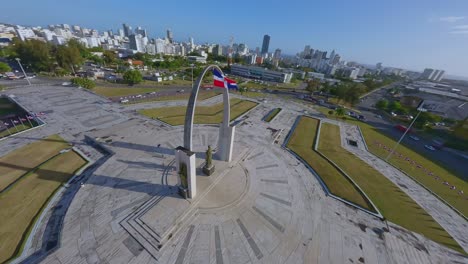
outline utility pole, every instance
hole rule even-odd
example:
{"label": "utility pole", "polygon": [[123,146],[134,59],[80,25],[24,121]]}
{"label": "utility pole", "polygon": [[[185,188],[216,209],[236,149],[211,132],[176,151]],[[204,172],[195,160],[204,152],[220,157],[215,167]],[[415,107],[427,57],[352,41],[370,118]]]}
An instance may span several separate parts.
{"label": "utility pole", "polygon": [[400,138],[398,142],[397,142],[392,150],[386,158],[385,161],[388,161],[391,156],[394,152],[395,150],[408,132],[409,132],[411,128],[415,122],[416,120],[419,116],[421,112],[425,112],[428,110],[423,108],[424,103],[424,99],[417,107],[418,113],[411,123],[409,127],[408,127]]}
{"label": "utility pole", "polygon": [[31,85],[31,83],[27,76],[25,71],[20,61],[20,58],[15,58],[15,59],[18,63],[24,75],[24,76],[28,83],[28,85]]}

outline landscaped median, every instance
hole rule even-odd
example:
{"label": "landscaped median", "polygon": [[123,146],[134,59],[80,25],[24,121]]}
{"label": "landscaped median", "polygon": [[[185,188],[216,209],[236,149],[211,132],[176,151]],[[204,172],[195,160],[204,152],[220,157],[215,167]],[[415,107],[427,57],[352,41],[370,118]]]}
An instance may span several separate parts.
{"label": "landscaped median", "polygon": [[[422,185],[436,194],[466,217],[468,214],[468,183],[455,174],[436,163],[419,154],[403,144],[400,144],[388,162],[413,178]],[[395,147],[396,141],[381,133],[376,129],[366,124],[358,123],[360,127],[369,150],[373,154],[385,160],[389,153],[389,149]]]}
{"label": "landscaped median", "polygon": [[[463,175],[458,175],[442,164],[432,160],[406,146],[404,141],[398,147],[394,153],[387,162],[394,166],[414,179],[418,183],[438,196],[438,198],[456,210],[463,217],[467,220],[468,214],[468,182],[463,179]],[[361,130],[368,148],[369,152],[380,158],[385,160],[389,154],[389,151],[396,145],[397,141],[386,135],[380,130],[366,123],[348,118],[346,122],[359,126]],[[315,108],[330,118],[334,118],[326,113],[329,109],[318,106]]]}
{"label": "landscaped median", "polygon": [[339,166],[344,171],[357,183],[371,200],[388,220],[412,231],[422,234],[430,239],[460,252],[465,252],[458,244],[430,215],[397,186],[386,177],[353,154],[344,149],[341,145],[340,134],[340,130],[338,126],[327,123],[322,123],[318,150],[329,159]]}
{"label": "landscaped median", "polygon": [[270,122],[280,113],[282,109],[280,108],[275,108],[272,110],[264,117],[264,121],[269,122]]}
{"label": "landscaped median", "polygon": [[[36,221],[51,198],[64,182],[65,183],[82,167],[87,163],[82,157],[71,149],[67,142],[57,136],[51,136],[18,149],[8,154],[0,159],[0,255],[0,263],[10,260],[20,254],[23,247]],[[69,150],[59,152],[65,148]]]}
{"label": "landscaped median", "polygon": [[345,200],[371,212],[377,213],[370,203],[363,194],[359,192],[359,189],[329,162],[314,150],[314,145],[317,134],[319,120],[310,117],[302,116],[297,122],[296,126],[286,146],[303,160],[316,172],[331,194]]}
{"label": "landscaped median", "polygon": [[[174,126],[181,125],[185,122],[186,106],[176,106],[174,107],[167,107],[147,109],[139,110],[139,113],[151,118],[160,120]],[[223,104],[219,103],[211,106],[200,106],[195,108],[195,114],[194,123],[201,124],[216,124],[222,122],[223,114]],[[230,113],[231,121],[235,119],[254,108],[258,103],[251,101],[234,98],[230,100]]]}

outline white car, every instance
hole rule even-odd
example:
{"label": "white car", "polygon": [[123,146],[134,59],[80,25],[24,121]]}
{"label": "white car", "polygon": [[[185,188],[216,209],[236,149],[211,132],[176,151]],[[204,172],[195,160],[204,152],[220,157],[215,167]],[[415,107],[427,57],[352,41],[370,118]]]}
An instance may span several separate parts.
{"label": "white car", "polygon": [[417,141],[421,140],[416,136],[412,136],[414,135],[408,137],[413,140]]}
{"label": "white car", "polygon": [[424,147],[429,150],[434,151],[436,150],[433,146],[429,145],[425,145]]}

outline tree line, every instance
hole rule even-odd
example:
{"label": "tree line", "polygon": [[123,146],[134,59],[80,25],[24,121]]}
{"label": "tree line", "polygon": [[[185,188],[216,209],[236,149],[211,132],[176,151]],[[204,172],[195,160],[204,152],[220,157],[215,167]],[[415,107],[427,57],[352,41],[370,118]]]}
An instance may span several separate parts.
{"label": "tree line", "polygon": [[378,81],[375,76],[366,76],[366,79],[362,82],[355,82],[351,80],[341,80],[341,82],[332,85],[327,82],[323,83],[316,79],[312,79],[307,82],[306,90],[312,93],[319,91],[328,95],[335,97],[340,101],[343,101],[352,105],[358,104],[361,96],[367,93],[380,87],[384,86],[401,79],[401,77],[395,76],[387,76]]}
{"label": "tree line", "polygon": [[[76,72],[79,68],[86,60],[97,61],[104,63],[112,63],[117,61],[117,57],[115,53],[110,51],[103,51],[95,48],[89,49],[85,47],[82,43],[74,39],[69,40],[65,45],[54,45],[50,43],[32,39],[32,40],[21,41],[16,38],[14,38],[11,45],[2,49],[1,55],[10,59],[20,58],[24,67],[35,72],[47,72],[54,73],[57,75],[63,75]],[[102,51],[103,55],[102,58],[92,54],[96,51]]]}

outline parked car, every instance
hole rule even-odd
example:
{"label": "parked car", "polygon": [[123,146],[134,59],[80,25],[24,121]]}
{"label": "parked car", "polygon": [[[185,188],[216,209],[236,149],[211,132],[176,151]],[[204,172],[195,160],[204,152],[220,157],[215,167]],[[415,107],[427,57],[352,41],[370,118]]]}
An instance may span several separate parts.
{"label": "parked car", "polygon": [[365,116],[361,115],[358,115],[358,119],[362,121],[365,121],[366,120]]}
{"label": "parked car", "polygon": [[382,116],[380,115],[375,115],[376,118],[382,119]]}
{"label": "parked car", "polygon": [[410,136],[409,137],[409,138],[415,141],[419,141],[420,139],[416,136],[412,135]]}
{"label": "parked car", "polygon": [[429,145],[425,145],[424,147],[429,150],[434,151],[436,150],[433,146]]}

